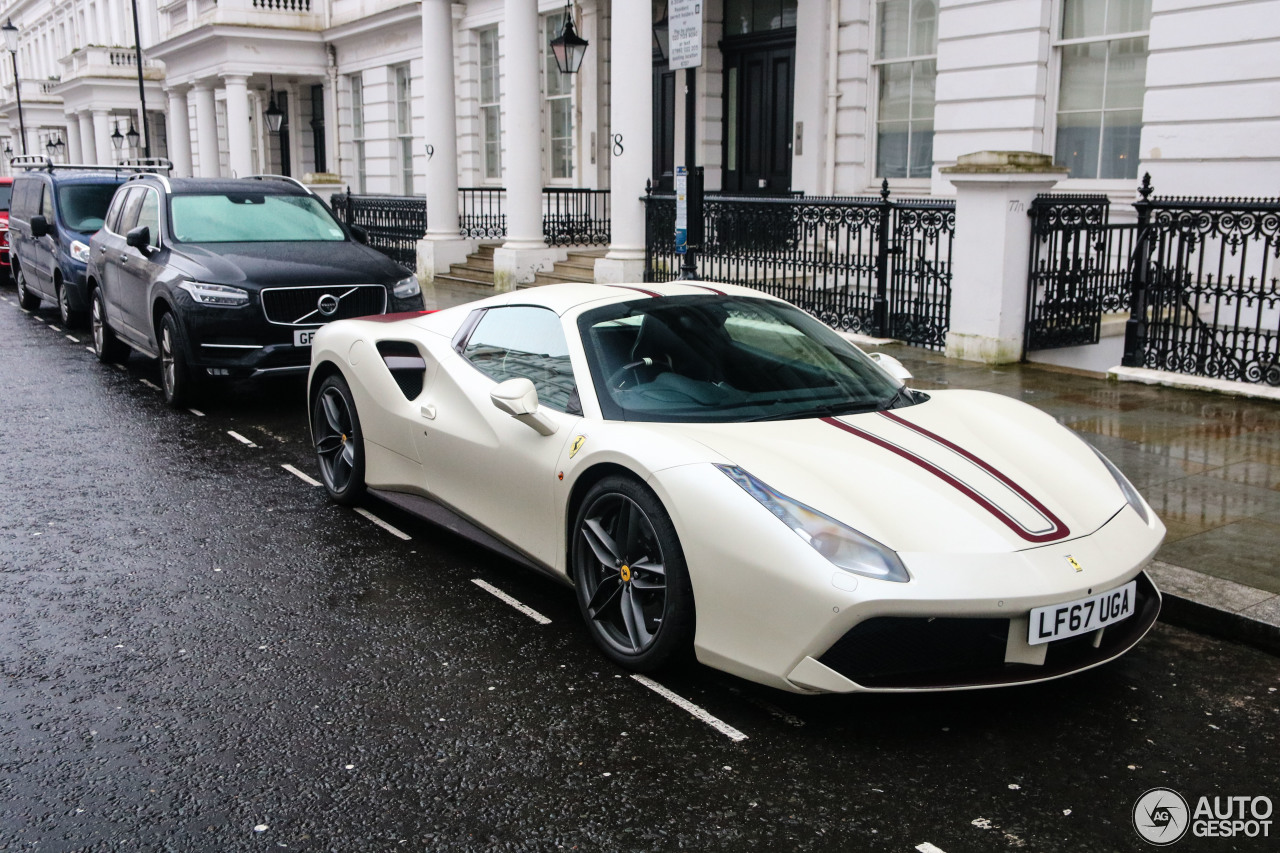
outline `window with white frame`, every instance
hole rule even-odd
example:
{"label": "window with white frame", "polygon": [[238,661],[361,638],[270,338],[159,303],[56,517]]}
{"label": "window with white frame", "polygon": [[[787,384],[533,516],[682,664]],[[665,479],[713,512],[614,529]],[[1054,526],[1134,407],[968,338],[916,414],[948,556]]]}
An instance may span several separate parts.
{"label": "window with white frame", "polygon": [[412,195],[414,191],[414,178],[411,85],[410,68],[407,64],[395,67],[396,125],[398,144],[398,162],[400,173],[400,190],[403,195]]}
{"label": "window with white frame", "polygon": [[573,178],[573,116],[572,75],[560,73],[550,46],[550,41],[561,33],[564,27],[565,13],[559,12],[545,16],[544,50],[546,121],[547,132],[548,174],[552,180],[567,180]]}
{"label": "window with white frame", "polygon": [[878,90],[876,125],[876,176],[884,178],[928,178],[931,172],[933,153],[937,34],[937,5],[935,0],[876,0],[877,35],[874,63]]}
{"label": "window with white frame", "polygon": [[366,177],[367,173],[365,147],[364,99],[362,73],[357,73],[348,76],[351,99],[351,121],[353,145],[353,156],[356,175],[356,182],[357,192],[362,193],[366,191]]}
{"label": "window with white frame", "polygon": [[479,101],[483,153],[482,160],[482,172],[484,180],[500,180],[502,172],[501,153],[501,127],[499,52],[498,27],[490,27],[479,31],[480,60],[479,65],[480,82]]}
{"label": "window with white frame", "polygon": [[1061,71],[1058,101],[1055,152],[1055,161],[1067,167],[1071,178],[1102,179],[1135,179],[1137,175],[1151,7],[1151,0],[1062,0],[1063,16],[1057,44]]}

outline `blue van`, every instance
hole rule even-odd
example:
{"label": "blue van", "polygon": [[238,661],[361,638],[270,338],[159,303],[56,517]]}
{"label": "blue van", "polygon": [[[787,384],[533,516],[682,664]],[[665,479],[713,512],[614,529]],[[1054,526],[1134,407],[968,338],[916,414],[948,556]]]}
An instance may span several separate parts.
{"label": "blue van", "polygon": [[91,236],[100,229],[116,188],[139,170],[168,169],[163,166],[157,167],[56,165],[43,156],[14,156],[11,166],[18,171],[13,180],[9,228],[11,271],[22,308],[34,311],[44,300],[57,305],[64,326],[75,326],[84,324],[90,306],[84,280]]}

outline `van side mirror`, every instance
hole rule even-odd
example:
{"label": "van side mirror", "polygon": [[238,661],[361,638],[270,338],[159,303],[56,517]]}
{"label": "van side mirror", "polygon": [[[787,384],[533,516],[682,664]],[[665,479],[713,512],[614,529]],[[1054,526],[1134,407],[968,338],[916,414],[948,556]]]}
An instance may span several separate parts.
{"label": "van side mirror", "polygon": [[150,242],[151,238],[149,226],[138,226],[126,232],[126,244],[131,247],[138,249],[144,256],[150,254]]}
{"label": "van side mirror", "polygon": [[41,237],[51,233],[51,229],[48,220],[44,215],[36,214],[31,217],[30,222],[31,233],[33,237]]}
{"label": "van side mirror", "polygon": [[491,390],[491,400],[495,407],[521,421],[543,435],[550,435],[556,432],[557,425],[540,412],[537,391],[531,380],[521,377],[504,381]]}

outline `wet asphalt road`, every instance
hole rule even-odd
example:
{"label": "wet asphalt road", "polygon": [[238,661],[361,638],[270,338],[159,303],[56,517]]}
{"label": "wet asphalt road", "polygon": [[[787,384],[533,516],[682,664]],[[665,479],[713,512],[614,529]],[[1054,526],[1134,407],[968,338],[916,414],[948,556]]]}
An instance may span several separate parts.
{"label": "wet asphalt road", "polygon": [[[300,381],[236,386],[198,404],[203,416],[164,407],[156,363],[135,356],[120,370],[96,363],[83,330],[69,341],[51,310],[23,314],[10,288],[0,288],[0,486],[0,850],[78,851],[399,850],[917,850],[1146,850],[1131,826],[1132,803],[1148,788],[1165,785],[1186,795],[1266,795],[1280,803],[1280,660],[1159,623],[1144,644],[1119,662],[1072,679],[1011,690],[925,696],[799,697],[760,688],[697,666],[661,675],[660,682],[748,736],[736,743],[611,666],[591,645],[569,591],[382,505],[369,508],[413,538],[400,540],[280,467],[288,463],[312,475]],[[1274,850],[1279,826],[1269,840],[1183,839],[1174,850]],[[552,619],[542,626],[472,583],[483,579]]]}

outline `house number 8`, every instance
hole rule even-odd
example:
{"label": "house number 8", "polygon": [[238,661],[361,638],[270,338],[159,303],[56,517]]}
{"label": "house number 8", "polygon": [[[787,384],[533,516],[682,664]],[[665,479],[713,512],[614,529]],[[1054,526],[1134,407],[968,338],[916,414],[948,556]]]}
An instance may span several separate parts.
{"label": "house number 8", "polygon": [[614,156],[620,156],[624,153],[623,139],[623,135],[619,133],[612,136],[612,152]]}

